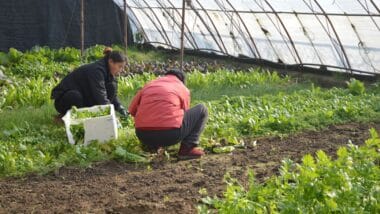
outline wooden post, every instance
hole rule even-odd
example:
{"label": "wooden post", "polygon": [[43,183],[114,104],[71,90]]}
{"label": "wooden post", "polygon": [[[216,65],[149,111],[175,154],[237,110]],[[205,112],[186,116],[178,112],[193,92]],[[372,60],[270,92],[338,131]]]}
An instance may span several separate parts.
{"label": "wooden post", "polygon": [[81,56],[83,60],[84,52],[84,12],[85,8],[84,10],[85,5],[84,4],[84,0],[81,0],[81,18],[80,22],[81,34]]}
{"label": "wooden post", "polygon": [[186,1],[191,2],[188,0],[183,0],[182,9],[182,16],[181,31],[180,42],[181,46],[180,49],[180,70],[183,71],[184,57],[184,34],[185,18],[185,13]]}
{"label": "wooden post", "polygon": [[128,41],[128,21],[127,8],[127,4],[126,0],[124,0],[124,35],[125,51],[125,56],[127,59],[127,55]]}

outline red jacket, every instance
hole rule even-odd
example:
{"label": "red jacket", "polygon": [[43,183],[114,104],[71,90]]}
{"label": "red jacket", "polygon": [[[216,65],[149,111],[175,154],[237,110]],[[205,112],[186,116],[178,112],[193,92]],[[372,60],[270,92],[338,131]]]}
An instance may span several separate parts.
{"label": "red jacket", "polygon": [[133,99],[129,107],[129,112],[135,119],[135,126],[137,129],[148,130],[167,130],[181,127],[184,115],[184,112],[188,110],[190,106],[190,92],[184,84],[174,75],[168,75],[152,81],[145,85],[137,94]]}

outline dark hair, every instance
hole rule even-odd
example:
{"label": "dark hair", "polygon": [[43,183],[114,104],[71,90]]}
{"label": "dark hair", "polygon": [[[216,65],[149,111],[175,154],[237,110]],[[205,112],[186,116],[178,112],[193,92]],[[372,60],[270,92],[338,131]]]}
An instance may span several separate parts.
{"label": "dark hair", "polygon": [[118,63],[119,62],[125,62],[127,61],[125,56],[119,51],[112,51],[114,50],[110,47],[106,47],[103,52],[104,56],[107,60],[110,59],[114,62]]}
{"label": "dark hair", "polygon": [[172,69],[168,71],[164,74],[167,75],[173,75],[175,76],[181,81],[185,84],[186,80],[186,74],[184,72],[177,69]]}

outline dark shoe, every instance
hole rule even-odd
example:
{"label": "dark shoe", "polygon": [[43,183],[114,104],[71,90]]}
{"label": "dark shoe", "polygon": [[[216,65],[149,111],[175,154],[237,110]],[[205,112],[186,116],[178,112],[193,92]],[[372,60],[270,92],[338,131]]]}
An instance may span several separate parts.
{"label": "dark shoe", "polygon": [[178,154],[178,159],[183,160],[196,159],[200,158],[205,154],[203,150],[200,148],[195,147],[197,146],[190,146],[183,144],[182,143]]}
{"label": "dark shoe", "polygon": [[54,116],[54,123],[59,124],[63,124],[64,123],[62,119],[62,117],[65,115],[61,114],[57,114],[59,115]]}
{"label": "dark shoe", "polygon": [[156,153],[159,154],[164,152],[165,150],[164,151],[163,147],[158,147],[158,148],[156,147],[143,144],[141,144],[141,147],[144,152],[152,153]]}

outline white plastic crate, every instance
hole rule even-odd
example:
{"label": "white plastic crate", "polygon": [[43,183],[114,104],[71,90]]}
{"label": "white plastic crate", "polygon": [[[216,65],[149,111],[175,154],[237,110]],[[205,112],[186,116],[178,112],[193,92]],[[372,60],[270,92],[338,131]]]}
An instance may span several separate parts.
{"label": "white plastic crate", "polygon": [[88,145],[90,143],[94,141],[98,141],[99,143],[103,143],[113,139],[117,139],[118,135],[118,131],[117,122],[114,106],[111,104],[107,105],[99,105],[87,108],[81,108],[76,110],[79,112],[88,111],[92,112],[96,112],[103,109],[110,107],[110,114],[105,116],[85,118],[83,119],[72,119],[72,110],[69,110],[62,119],[63,119],[65,125],[67,137],[70,144],[76,144],[74,137],[70,129],[71,125],[83,124],[84,130],[84,145]]}

